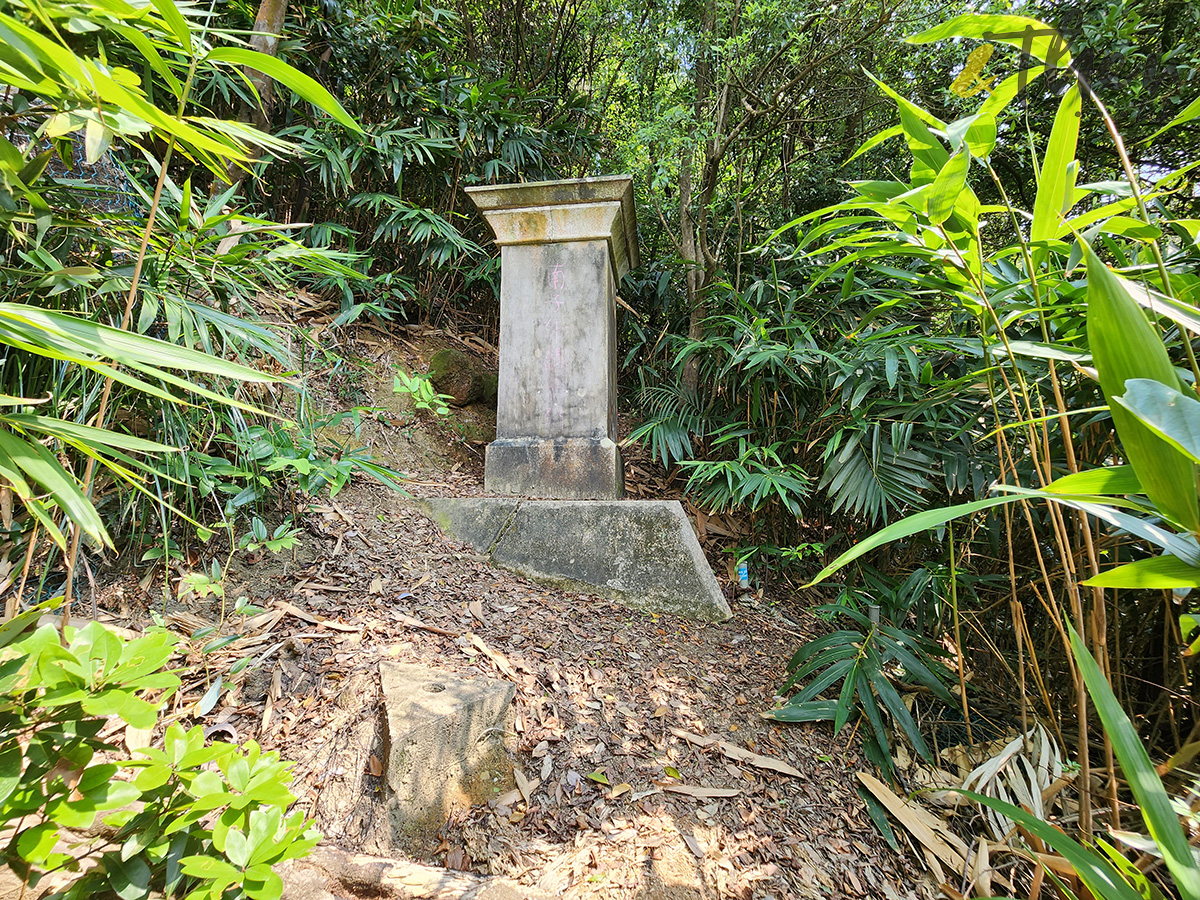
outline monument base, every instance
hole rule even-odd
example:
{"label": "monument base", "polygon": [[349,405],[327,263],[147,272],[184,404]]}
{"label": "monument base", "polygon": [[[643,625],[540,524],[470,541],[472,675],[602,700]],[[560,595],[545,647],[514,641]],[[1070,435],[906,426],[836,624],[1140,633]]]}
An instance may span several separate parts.
{"label": "monument base", "polygon": [[558,499],[587,500],[620,499],[624,493],[623,466],[619,450],[613,440],[585,438],[523,439],[498,439],[487,446],[485,454],[485,488],[488,492],[529,497],[550,497]]}
{"label": "monument base", "polygon": [[604,596],[636,609],[677,615],[701,621],[725,621],[733,615],[679,501],[527,500],[500,498],[434,498],[424,504],[435,522],[449,535],[490,556],[493,563],[539,581]]}

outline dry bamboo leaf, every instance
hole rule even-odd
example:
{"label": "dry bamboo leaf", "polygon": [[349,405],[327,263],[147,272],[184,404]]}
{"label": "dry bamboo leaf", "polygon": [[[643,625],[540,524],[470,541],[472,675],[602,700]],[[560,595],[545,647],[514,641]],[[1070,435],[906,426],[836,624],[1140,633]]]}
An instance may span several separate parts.
{"label": "dry bamboo leaf", "polygon": [[966,860],[949,845],[943,836],[950,834],[949,830],[939,822],[935,832],[914,809],[914,804],[900,797],[878,779],[866,772],[858,772],[857,776],[860,781],[885,807],[902,826],[927,849],[956,873],[963,874]]}
{"label": "dry bamboo leaf", "polygon": [[971,882],[975,895],[979,897],[993,897],[991,873],[992,874],[989,858],[988,843],[985,838],[979,837],[971,870]]}
{"label": "dry bamboo leaf", "polygon": [[1037,866],[1034,870],[1030,889],[1028,893],[1028,900],[1040,900],[1040,894],[1043,884],[1045,876],[1045,871],[1041,866]]}
{"label": "dry bamboo leaf", "polygon": [[125,728],[124,733],[124,742],[127,748],[131,753],[137,750],[147,748],[151,746],[153,735],[153,729],[140,729],[130,725]]}
{"label": "dry bamboo leaf", "polygon": [[283,609],[276,609],[266,611],[246,619],[242,630],[248,634],[268,633],[287,615],[287,611]]}
{"label": "dry bamboo leaf", "polygon": [[936,884],[940,886],[943,891],[948,887],[945,872],[940,863],[936,854],[922,845],[921,849],[923,856]]}
{"label": "dry bamboo leaf", "polygon": [[315,616],[286,601],[276,601],[276,607],[291,615],[296,617],[307,623],[315,625],[320,624],[320,620]]}
{"label": "dry bamboo leaf", "polygon": [[712,788],[672,783],[654,782],[666,791],[682,794],[697,799],[709,799],[730,798],[741,794],[740,789],[718,788]]}
{"label": "dry bamboo leaf", "polygon": [[473,617],[486,627],[488,622],[484,615],[483,607],[481,601],[474,600],[467,603],[468,610]]}
{"label": "dry bamboo leaf", "polygon": [[715,745],[728,758],[762,769],[766,769],[794,777],[801,777],[802,773],[792,766],[780,760],[752,752],[718,738],[695,735],[681,729],[671,728],[673,734],[686,740],[696,746],[707,748]]}
{"label": "dry bamboo leaf", "polygon": [[319,622],[318,627],[324,628],[345,633],[356,633],[362,631],[362,626],[346,624],[330,619],[326,619]]}
{"label": "dry bamboo leaf", "polygon": [[469,632],[464,636],[469,638],[470,642],[494,663],[504,676],[515,682],[519,681],[517,674],[504,655],[492,649],[479,637],[473,633]]}

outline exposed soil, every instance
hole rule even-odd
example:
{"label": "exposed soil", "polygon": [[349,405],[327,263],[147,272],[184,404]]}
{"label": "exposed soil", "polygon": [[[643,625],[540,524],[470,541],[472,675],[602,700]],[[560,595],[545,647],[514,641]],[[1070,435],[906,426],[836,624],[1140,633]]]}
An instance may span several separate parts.
{"label": "exposed soil", "polygon": [[[826,626],[806,612],[802,598],[763,595],[731,600],[735,618],[719,626],[630,611],[598,598],[552,590],[489,566],[485,559],[444,537],[413,502],[363,477],[334,497],[317,500],[303,515],[304,549],[239,565],[231,579],[267,613],[229,624],[245,636],[207,662],[214,672],[253,652],[260,660],[203,720],[240,740],[253,739],[295,761],[299,802],[334,845],[365,854],[392,855],[381,761],[379,659],[390,658],[515,682],[515,765],[532,788],[456,814],[429,847],[425,862],[454,869],[502,875],[551,895],[582,898],[929,897],[933,891],[877,836],[855,787],[854,773],[868,767],[849,728],[836,738],[827,725],[778,726],[759,717],[774,704],[786,660],[800,643]],[[326,380],[327,403],[365,407],[357,432],[351,422],[337,426],[339,440],[353,441],[409,475],[415,496],[482,494],[482,446],[494,431],[494,412],[471,406],[434,425],[391,392],[391,366],[419,367],[437,347],[464,343],[448,335],[391,337],[367,328],[353,347],[357,360]],[[712,736],[796,767],[799,778],[741,763],[681,738],[682,733]],[[179,696],[175,711],[188,720],[207,684],[198,676]],[[654,495],[648,462],[628,466],[633,494]],[[212,619],[212,609],[199,607],[169,617],[184,631]],[[138,626],[137,579],[117,583],[133,627]],[[701,536],[727,535],[732,523],[700,517]],[[733,796],[695,798],[681,789],[731,788]],[[713,559],[720,582],[733,594],[724,558]]]}

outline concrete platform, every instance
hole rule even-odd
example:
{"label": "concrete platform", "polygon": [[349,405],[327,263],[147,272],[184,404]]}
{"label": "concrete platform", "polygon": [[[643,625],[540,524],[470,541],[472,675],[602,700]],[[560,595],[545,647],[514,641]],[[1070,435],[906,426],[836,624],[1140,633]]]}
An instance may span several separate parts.
{"label": "concrete platform", "polygon": [[700,621],[726,621],[732,614],[679,501],[525,500],[514,498],[440,498],[424,501],[432,518],[447,534],[490,556],[495,564],[537,580],[605,596],[635,609],[678,615]]}
{"label": "concrete platform", "polygon": [[388,801],[396,845],[416,854],[427,850],[452,810],[484,803],[513,786],[512,764],[504,746],[516,686],[509,682],[483,678],[464,678],[442,670],[385,659],[379,663],[386,721],[384,732],[384,776],[394,796]]}

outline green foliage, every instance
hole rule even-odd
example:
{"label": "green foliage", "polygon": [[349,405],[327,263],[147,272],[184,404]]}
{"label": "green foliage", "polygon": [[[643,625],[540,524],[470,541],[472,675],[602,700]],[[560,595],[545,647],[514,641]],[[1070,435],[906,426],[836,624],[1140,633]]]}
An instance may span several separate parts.
{"label": "green foliage", "polygon": [[[318,289],[339,291],[342,302],[341,324],[368,312],[387,318],[425,314],[434,301],[470,304],[491,299],[469,272],[484,256],[479,241],[491,236],[481,222],[461,212],[463,184],[552,177],[557,169],[554,154],[564,149],[571,156],[590,148],[589,132],[579,130],[573,116],[546,114],[553,99],[526,91],[507,78],[495,76],[463,46],[472,40],[461,12],[410,0],[392,4],[332,3],[295,4],[281,56],[333,87],[368,133],[361,139],[347,142],[343,130],[328,119],[316,119],[286,104],[275,104],[268,113],[279,134],[307,150],[303,156],[276,155],[264,165],[263,179],[250,186],[250,196],[281,220],[317,222],[307,239],[314,246],[369,250],[357,267],[368,279],[320,279]],[[234,86],[212,84],[204,92],[216,102],[219,86],[227,95]],[[254,9],[246,7],[244,27],[251,27]]]}
{"label": "green foliage", "polygon": [[[67,630],[65,646],[53,625],[25,631],[46,609],[41,606],[6,622],[0,631],[0,786],[0,821],[5,827],[4,862],[33,889],[46,874],[65,868],[78,873],[58,895],[66,900],[109,894],[132,900],[158,895],[279,900],[283,887],[273,865],[306,854],[319,838],[301,812],[286,812],[295,799],[287,789],[291,767],[251,742],[244,748],[206,740],[201,725],[186,731],[178,724],[167,727],[162,749],[140,749],[137,759],[108,762],[114,749],[98,737],[109,716],[138,729],[153,729],[160,709],[180,685],[177,675],[165,669],[178,640],[166,631],[153,631],[142,637],[124,641],[98,623]],[[59,842],[62,828],[86,832],[100,818],[110,834],[70,848]]]}
{"label": "green foliage", "polygon": [[430,375],[415,373],[410,375],[398,367],[395,372],[393,389],[397,393],[408,395],[411,399],[415,410],[432,412],[438,416],[448,416],[451,410],[447,402],[451,395],[439,394],[433,386]]}
{"label": "green foliage", "polygon": [[303,271],[321,277],[358,278],[345,253],[312,250],[266,220],[230,208],[234,190],[215,186],[206,199],[200,187],[211,174],[220,177],[262,152],[291,153],[296,147],[242,122],[216,119],[194,105],[196,86],[243,78],[242,65],[253,65],[345,127],[358,128],[333,96],[309,77],[279,62],[228,44],[241,39],[168,1],[139,7],[68,2],[0,7],[8,90],[0,104],[11,126],[0,148],[0,342],[13,349],[0,364],[0,392],[7,396],[0,426],[0,473],[29,513],[20,526],[28,534],[34,522],[64,551],[68,524],[99,545],[114,545],[113,528],[158,521],[164,546],[169,546],[176,518],[201,527],[214,513],[194,488],[208,480],[210,455],[178,448],[224,444],[235,451],[235,469],[255,462],[239,456],[248,417],[270,419],[262,407],[267,385],[285,383],[278,373],[291,368],[291,357],[278,333],[254,321],[253,298]]}
{"label": "green foliage", "polygon": [[[870,726],[864,733],[864,749],[870,759],[883,770],[892,771],[891,740],[883,719],[885,714],[921,757],[932,762],[934,758],[912,715],[892,682],[896,679],[922,684],[947,705],[954,705],[956,700],[946,686],[954,677],[941,660],[946,654],[936,643],[884,622],[874,623],[865,612],[843,605],[817,607],[817,611],[848,619],[853,627],[841,629],[805,644],[789,659],[784,692],[802,683],[801,689],[784,705],[765,714],[769,718],[783,722],[834,721],[835,732],[861,715]],[[836,689],[838,693],[836,702],[818,698]]]}

